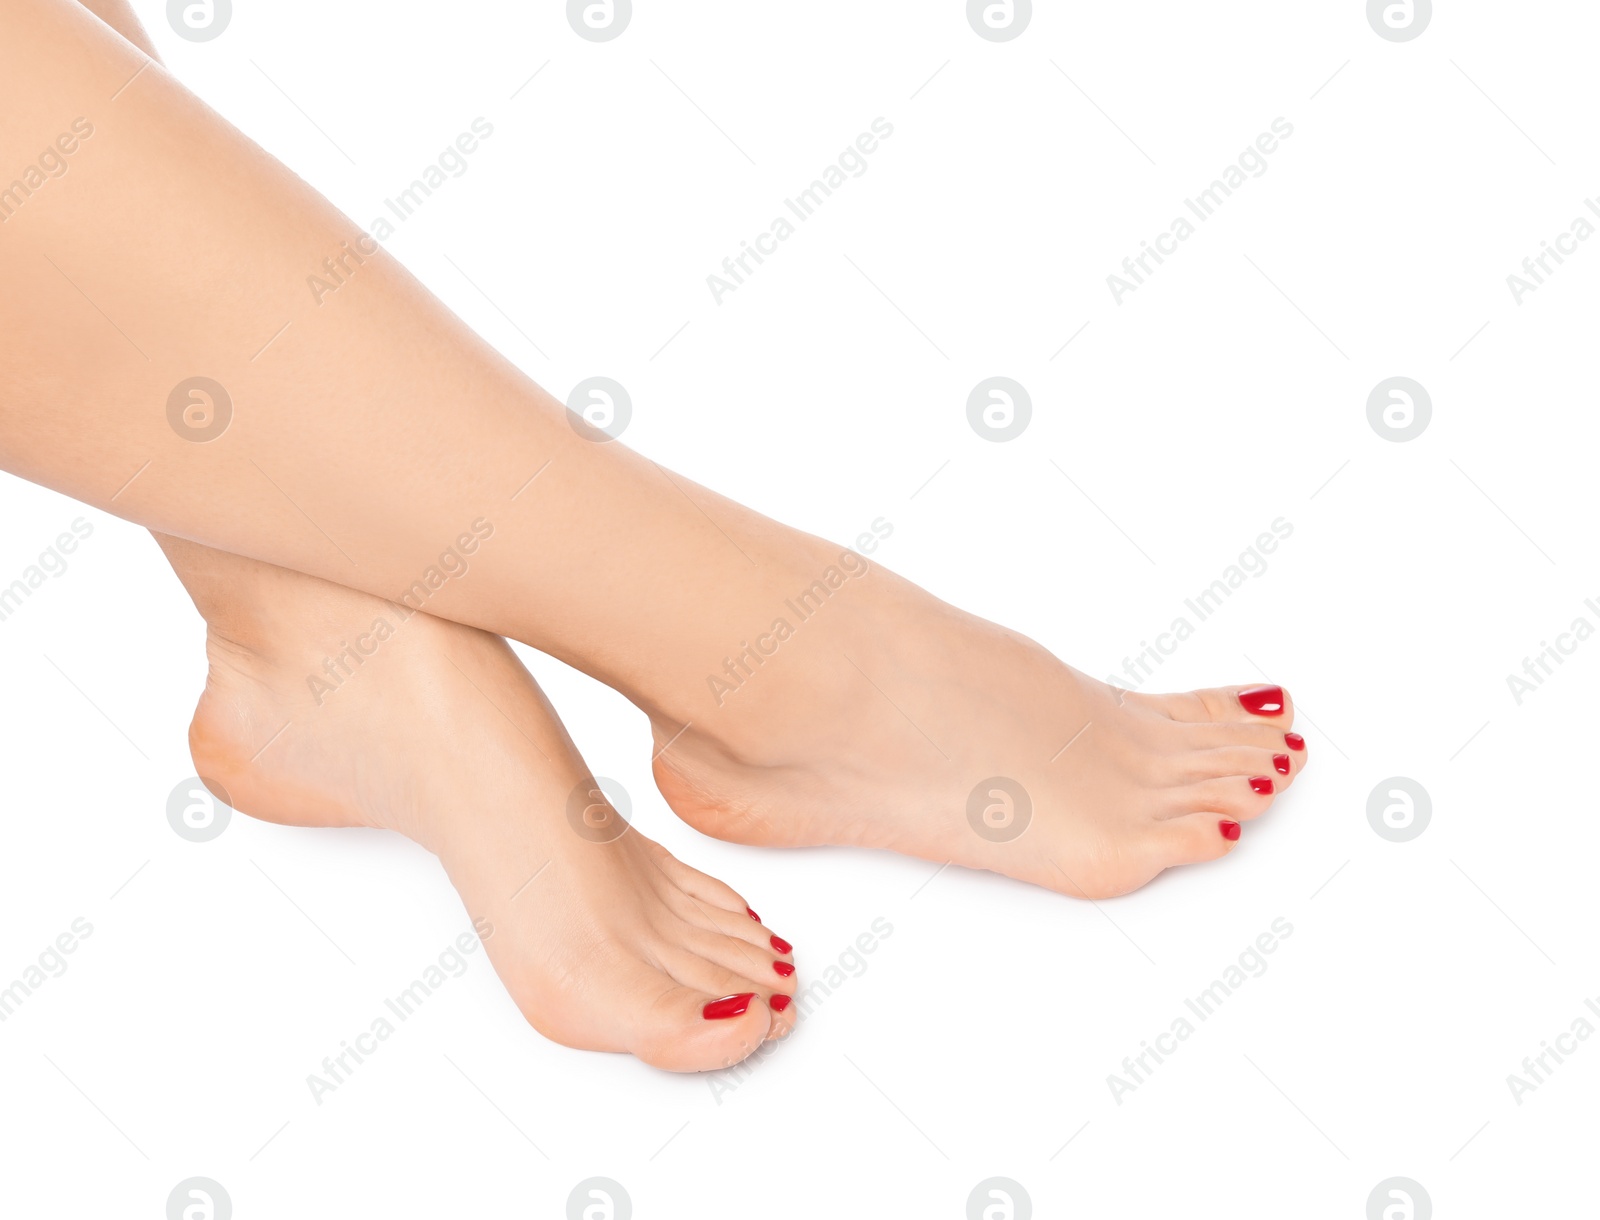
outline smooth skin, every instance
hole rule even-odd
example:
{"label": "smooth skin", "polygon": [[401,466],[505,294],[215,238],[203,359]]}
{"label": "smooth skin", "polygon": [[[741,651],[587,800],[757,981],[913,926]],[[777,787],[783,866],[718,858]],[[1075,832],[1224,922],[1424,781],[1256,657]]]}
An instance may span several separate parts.
{"label": "smooth skin", "polygon": [[[581,837],[566,818],[577,791],[588,801],[593,777],[543,693],[501,638],[338,585],[168,535],[155,537],[207,624],[208,679],[189,732],[198,773],[234,808],[270,821],[303,826],[369,826],[402,832],[438,855],[484,940],[491,961],[527,1020],[549,1038],[575,1048],[629,1052],[657,1067],[680,1071],[711,1070],[741,1061],[766,1039],[783,1037],[794,1028],[795,1012],[780,1013],[796,989],[793,954],[775,950],[772,930],[751,919],[745,899],[630,828],[616,837]],[[153,58],[159,57],[125,0],[84,0],[86,6]],[[731,995],[753,996],[737,1016],[707,1020],[706,1006]],[[349,653],[349,640],[373,640],[372,656]],[[393,633],[376,642],[376,622]]]}
{"label": "smooth skin", "polygon": [[[705,832],[751,844],[856,843],[1000,872],[1091,899],[1136,889],[1167,867],[1215,859],[1235,847],[1224,828],[1261,815],[1305,764],[1299,751],[1280,769],[1294,708],[1259,716],[1242,704],[1237,686],[1168,697],[1123,693],[1067,667],[1034,642],[953,608],[880,567],[840,581],[841,548],[785,527],[669,472],[618,444],[584,440],[559,405],[467,329],[382,252],[319,306],[305,280],[360,229],[183,89],[137,50],[68,0],[0,0],[0,147],[45,149],[77,116],[91,116],[96,131],[72,156],[70,170],[20,207],[0,231],[0,335],[0,466],[170,535],[382,598],[399,598],[476,521],[494,525],[467,574],[430,593],[427,612],[538,647],[617,688],[652,717],[657,782],[674,810]],[[198,373],[223,383],[236,405],[230,430],[204,445],[179,437],[165,415],[172,387]],[[1009,841],[975,831],[968,800],[991,777],[1009,777],[1028,792],[1028,829]],[[805,590],[819,607],[770,654],[748,650]]]}
{"label": "smooth skin", "polygon": [[[264,819],[298,826],[372,826],[403,833],[437,854],[480,932],[494,967],[528,1021],[548,1038],[581,1049],[629,1052],[657,1067],[690,1072],[729,1066],[792,1029],[796,1011],[772,1009],[796,990],[792,953],[775,950],[773,930],[751,919],[744,896],[682,863],[660,846],[619,822],[590,839],[567,819],[574,800],[592,804],[593,777],[545,697],[502,638],[420,613],[407,616],[390,603],[300,574],[168,539],[164,547],[207,623],[208,678],[189,733],[196,770],[236,808]],[[393,629],[332,691],[313,695],[306,678],[379,619]],[[731,994],[754,996],[741,1016],[709,1021],[704,1006]]]}

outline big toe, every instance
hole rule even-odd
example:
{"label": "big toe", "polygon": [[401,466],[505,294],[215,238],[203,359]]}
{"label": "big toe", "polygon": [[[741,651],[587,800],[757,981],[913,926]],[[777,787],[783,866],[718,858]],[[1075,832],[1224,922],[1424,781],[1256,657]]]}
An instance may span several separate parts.
{"label": "big toe", "polygon": [[638,1013],[629,1042],[630,1052],[645,1062],[662,1069],[680,1072],[710,1071],[738,1064],[755,1051],[770,1036],[778,1016],[751,982],[745,990],[720,995],[694,987],[671,983]]}
{"label": "big toe", "polygon": [[1221,723],[1244,722],[1268,723],[1287,729],[1294,721],[1293,703],[1286,689],[1278,684],[1256,684],[1203,689],[1181,694],[1154,696],[1150,698],[1159,710],[1179,721]]}

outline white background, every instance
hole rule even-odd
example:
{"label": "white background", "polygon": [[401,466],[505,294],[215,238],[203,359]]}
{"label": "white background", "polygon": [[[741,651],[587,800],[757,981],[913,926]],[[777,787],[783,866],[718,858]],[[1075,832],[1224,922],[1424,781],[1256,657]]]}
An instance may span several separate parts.
{"label": "white background", "polygon": [[[615,42],[581,41],[557,3],[242,3],[222,38],[180,41],[153,0],[140,13],[180,79],[365,225],[479,115],[495,133],[388,245],[446,301],[557,396],[593,374],[619,379],[635,402],[627,441],[665,464],[800,527],[847,541],[881,515],[895,527],[877,558],[956,603],[1025,631],[1095,676],[1111,675],[1280,516],[1294,535],[1165,665],[1150,689],[1278,679],[1298,698],[1312,766],[1230,857],[1097,907],[977,873],[851,850],[767,852],[708,841],[675,821],[650,784],[645,719],[611,691],[523,649],[595,769],[627,785],[641,830],[745,892],[814,979],[881,915],[894,935],[747,1078],[680,1077],[547,1043],[523,1023],[480,954],[339,1091],[315,1105],[304,1081],[468,924],[434,859],[395,836],[282,828],[240,817],[212,844],[184,842],[165,823],[166,794],[191,772],[184,732],[204,675],[202,624],[144,532],[31,485],[0,478],[0,585],[16,577],[79,515],[95,533],[1,629],[5,773],[0,982],[11,980],[80,915],[95,932],[0,1030],[6,1208],[22,1215],[161,1217],[172,1185],[197,1173],[224,1183],[238,1216],[561,1216],[578,1180],[601,1174],[624,1184],[637,1216],[963,1216],[971,1187],[994,1174],[1022,1183],[1038,1216],[1363,1217],[1373,1185],[1396,1174],[1422,1182],[1439,1217],[1567,1214],[1593,1153],[1599,1038],[1516,1105],[1505,1080],[1596,997],[1592,698],[1600,643],[1588,642],[1519,707],[1505,679],[1600,596],[1593,546],[1594,309],[1600,242],[1590,242],[1518,306],[1505,278],[1571,223],[1600,182],[1593,138],[1594,5],[1449,3],[1411,43],[1379,39],[1359,3],[1044,4],[1014,42],[980,40],[957,3],[645,3]],[[1145,285],[1117,306],[1104,281],[1281,115],[1295,134]],[[704,281],[881,115],[895,134],[743,287],[716,305]],[[1268,963],[1120,1106],[1105,1082],[1280,915],[1295,928]],[[964,419],[967,392],[993,374],[1027,386],[1035,416],[1018,440],[988,443]],[[1432,796],[1432,824],[1412,843],[1388,843],[1367,824],[1367,795],[1389,776],[1412,777]],[[1409,444],[1382,439],[1365,416],[1368,391],[1395,374],[1428,387],[1432,424]]]}

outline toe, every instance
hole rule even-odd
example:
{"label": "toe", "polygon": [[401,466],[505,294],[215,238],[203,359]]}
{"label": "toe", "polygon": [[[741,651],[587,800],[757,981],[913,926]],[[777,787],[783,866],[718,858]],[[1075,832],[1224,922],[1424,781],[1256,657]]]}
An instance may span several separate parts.
{"label": "toe", "polygon": [[1215,718],[1220,722],[1243,720],[1269,723],[1287,729],[1293,722],[1294,712],[1292,700],[1286,689],[1277,684],[1257,684],[1252,686],[1219,688],[1198,692],[1207,705],[1216,712]]}
{"label": "toe", "polygon": [[749,905],[732,887],[683,863],[662,849],[657,863],[663,874],[681,891],[706,905],[747,919],[751,917]]}
{"label": "toe", "polygon": [[763,989],[793,992],[794,965],[792,953],[779,954],[771,946],[756,946],[747,941],[686,927],[682,931],[681,942],[685,947],[705,959],[743,978],[760,983]]}
{"label": "toe", "polygon": [[1237,847],[1242,828],[1239,822],[1211,813],[1195,813],[1156,824],[1149,832],[1149,844],[1157,867],[1164,868],[1219,859]]}
{"label": "toe", "polygon": [[1277,777],[1269,773],[1239,774],[1203,780],[1170,791],[1167,800],[1167,815],[1169,819],[1197,812],[1220,814],[1236,820],[1249,820],[1260,816],[1270,807],[1277,789]]}
{"label": "toe", "polygon": [[754,950],[766,954],[771,952],[772,931],[753,917],[753,912],[742,905],[734,910],[709,902],[686,889],[669,887],[662,897],[669,908],[685,923],[721,938],[731,938]]}
{"label": "toe", "polygon": [[654,1000],[638,1012],[629,1042],[630,1053],[654,1066],[673,1071],[709,1071],[731,1066],[749,1057],[771,1034],[775,1016],[754,986],[732,991],[708,991],[663,980],[664,986]]}
{"label": "toe", "polygon": [[545,1036],[564,1045],[582,1049],[627,1052],[656,1067],[679,1072],[709,1071],[739,1063],[767,1040],[793,1028],[793,1010],[781,1022],[770,1005],[775,991],[707,962],[693,970],[694,954],[641,943],[625,948],[616,940],[605,940],[582,959],[582,971],[561,971],[561,985],[553,986],[521,970],[522,955],[512,956],[518,965],[509,969],[504,940],[496,966],[528,1021]]}
{"label": "toe", "polygon": [[760,977],[762,970],[754,963],[726,964],[717,958],[729,955],[719,951],[717,957],[707,957],[689,943],[664,946],[658,951],[660,964],[679,983],[699,990],[720,994],[767,990],[766,981]]}
{"label": "toe", "polygon": [[1220,723],[1243,722],[1270,723],[1286,730],[1293,722],[1293,703],[1286,689],[1274,683],[1204,689],[1180,694],[1152,696],[1150,701],[1157,708],[1174,719],[1183,721]]}
{"label": "toe", "polygon": [[[792,997],[796,989],[796,976],[783,976],[773,969],[773,959],[731,965],[725,964],[726,950],[714,956],[704,956],[687,946],[672,945],[659,953],[660,963],[676,982],[713,997],[753,993],[763,1004],[770,1005],[775,996]],[[782,1037],[793,1022],[792,1010],[783,1014],[787,1002],[779,1002],[779,1013],[774,1013],[767,1037]]]}
{"label": "toe", "polygon": [[1286,753],[1299,756],[1298,761],[1305,762],[1306,744],[1302,736],[1291,731],[1285,731],[1285,726],[1254,718],[1244,721],[1219,723],[1211,722],[1180,725],[1184,741],[1191,749],[1205,749],[1246,745],[1274,753]]}
{"label": "toe", "polygon": [[660,883],[655,887],[659,896],[669,909],[687,923],[726,936],[738,938],[753,946],[765,947],[771,935],[761,924],[758,916],[742,895],[721,881],[684,864],[662,849],[653,860]]}
{"label": "toe", "polygon": [[1223,745],[1185,755],[1173,760],[1173,778],[1175,783],[1188,784],[1234,776],[1270,778],[1277,793],[1286,790],[1304,763],[1304,754],[1291,753],[1279,739],[1276,749],[1253,745]]}

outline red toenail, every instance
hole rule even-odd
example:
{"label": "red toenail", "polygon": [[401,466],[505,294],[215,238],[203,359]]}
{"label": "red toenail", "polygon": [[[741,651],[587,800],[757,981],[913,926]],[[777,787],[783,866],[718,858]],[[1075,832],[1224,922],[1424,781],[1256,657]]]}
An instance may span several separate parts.
{"label": "red toenail", "polygon": [[774,994],[768,1003],[773,1012],[783,1012],[790,1004],[792,999],[789,995],[783,994]]}
{"label": "red toenail", "polygon": [[774,970],[780,975],[786,977],[792,976],[795,972],[795,966],[791,963],[777,960],[774,964]]}
{"label": "red toenail", "polygon": [[758,914],[751,908],[747,907],[747,915],[755,922],[761,922]]}
{"label": "red toenail", "polygon": [[1282,775],[1286,775],[1290,773],[1291,767],[1291,760],[1287,754],[1274,754],[1272,760],[1276,771]]}
{"label": "red toenail", "polygon": [[1305,740],[1302,735],[1294,732],[1287,732],[1285,735],[1285,742],[1289,749],[1296,751],[1302,751],[1306,749],[1306,745]]}
{"label": "red toenail", "polygon": [[1235,841],[1239,839],[1241,831],[1240,824],[1234,821],[1224,820],[1219,823],[1219,829],[1222,836],[1229,841]]}
{"label": "red toenail", "polygon": [[1248,782],[1253,792],[1264,795],[1271,794],[1275,791],[1273,781],[1266,777],[1251,777]]}
{"label": "red toenail", "polygon": [[1239,692],[1239,701],[1252,716],[1283,716],[1283,686],[1253,686]]}
{"label": "red toenail", "polygon": [[741,1016],[747,1011],[755,993],[740,993],[709,1002],[703,1007],[703,1018],[710,1020],[723,1019]]}
{"label": "red toenail", "polygon": [[786,954],[792,952],[792,945],[780,937],[774,934],[770,938],[770,943],[775,951]]}

